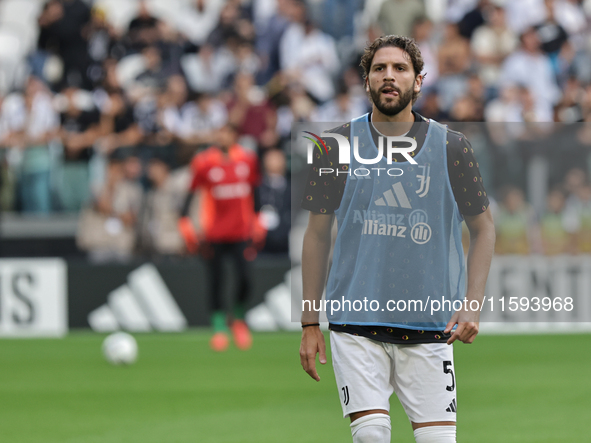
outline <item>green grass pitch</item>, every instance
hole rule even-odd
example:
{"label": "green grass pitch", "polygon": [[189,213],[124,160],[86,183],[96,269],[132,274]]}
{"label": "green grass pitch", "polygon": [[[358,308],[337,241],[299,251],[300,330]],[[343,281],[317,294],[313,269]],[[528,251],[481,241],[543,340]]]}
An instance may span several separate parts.
{"label": "green grass pitch", "polygon": [[[103,360],[100,347],[104,335],[76,331],[63,340],[0,339],[0,441],[10,443],[202,443],[249,442],[258,443],[351,442],[348,421],[343,419],[330,363],[320,369],[321,382],[315,383],[301,369],[298,356],[299,333],[256,334],[253,349],[245,353],[232,348],[224,354],[215,354],[208,349],[209,334],[204,331],[193,331],[182,334],[136,334],[140,351],[139,361],[131,367],[112,367]],[[480,336],[472,346],[457,344],[455,368],[457,377],[459,408],[458,441],[474,443],[591,442],[591,335],[535,335],[531,336]],[[392,398],[393,442],[414,442],[410,426],[397,400]]]}

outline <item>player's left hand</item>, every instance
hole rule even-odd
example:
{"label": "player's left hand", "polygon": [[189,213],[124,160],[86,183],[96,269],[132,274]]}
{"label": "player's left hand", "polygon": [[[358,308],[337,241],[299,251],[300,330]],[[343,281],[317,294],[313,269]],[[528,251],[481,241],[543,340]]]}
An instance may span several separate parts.
{"label": "player's left hand", "polygon": [[444,331],[446,333],[450,333],[455,325],[457,325],[456,329],[446,343],[450,346],[454,341],[458,340],[464,343],[469,344],[473,343],[479,331],[479,312],[467,312],[461,309],[453,314]]}
{"label": "player's left hand", "polygon": [[247,246],[244,251],[244,256],[247,261],[252,261],[256,258],[258,254],[264,247],[267,234],[267,230],[263,223],[261,222],[260,215],[256,214],[254,218],[253,223],[251,229],[251,237],[249,242]]}
{"label": "player's left hand", "polygon": [[178,229],[185,243],[186,248],[188,252],[192,254],[196,254],[199,248],[200,243],[199,238],[190,218],[186,216],[180,218],[178,222]]}
{"label": "player's left hand", "polygon": [[302,330],[302,336],[300,350],[300,360],[303,368],[315,381],[320,381],[320,377],[317,372],[316,367],[316,355],[319,354],[319,362],[324,365],[327,361],[326,354],[326,347],[323,333],[318,326],[310,326]]}

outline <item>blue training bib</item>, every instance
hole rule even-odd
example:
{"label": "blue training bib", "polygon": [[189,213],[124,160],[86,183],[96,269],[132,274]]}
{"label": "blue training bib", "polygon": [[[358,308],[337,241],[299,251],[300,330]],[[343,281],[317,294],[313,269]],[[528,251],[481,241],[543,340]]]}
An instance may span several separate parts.
{"label": "blue training bib", "polygon": [[439,331],[445,327],[453,312],[453,302],[465,298],[465,275],[464,256],[461,241],[461,223],[463,219],[458,209],[450,184],[447,165],[447,127],[431,120],[424,144],[414,159],[418,164],[408,162],[388,162],[383,155],[377,164],[361,164],[353,155],[354,137],[358,137],[359,156],[363,159],[375,159],[378,155],[378,148],[373,141],[367,114],[351,122],[350,141],[351,153],[347,179],[340,207],[336,212],[338,231],[327,287],[327,317],[332,324],[377,325]]}

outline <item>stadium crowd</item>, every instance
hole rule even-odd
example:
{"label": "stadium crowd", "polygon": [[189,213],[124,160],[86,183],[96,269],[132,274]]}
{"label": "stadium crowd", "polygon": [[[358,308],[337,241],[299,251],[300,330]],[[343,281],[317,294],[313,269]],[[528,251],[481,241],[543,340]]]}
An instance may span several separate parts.
{"label": "stadium crowd", "polygon": [[[290,158],[290,130],[293,122],[348,120],[370,110],[358,64],[365,42],[383,34],[411,35],[419,43],[425,62],[426,79],[415,109],[424,116],[447,122],[527,123],[540,122],[591,122],[591,40],[589,30],[591,0],[309,0],[178,0],[165,14],[158,1],[120,0],[120,5],[134,5],[129,20],[114,20],[117,1],[48,0],[38,14],[37,45],[26,57],[27,76],[16,77],[0,96],[1,198],[2,210],[36,214],[80,211],[79,245],[97,258],[127,257],[138,251],[168,255],[183,252],[184,245],[176,225],[192,174],[188,166],[197,151],[216,143],[217,131],[228,123],[237,130],[241,145],[258,153],[264,176],[257,204],[273,213],[271,252],[286,252],[290,218],[290,187],[288,169]],[[494,139],[479,151],[495,165],[514,153]],[[493,192],[500,200],[502,179],[495,180],[490,171]],[[517,191],[504,193],[506,209],[522,184],[516,179]],[[587,158],[589,135],[581,138],[583,161]],[[549,193],[549,206],[558,207],[559,194]]]}

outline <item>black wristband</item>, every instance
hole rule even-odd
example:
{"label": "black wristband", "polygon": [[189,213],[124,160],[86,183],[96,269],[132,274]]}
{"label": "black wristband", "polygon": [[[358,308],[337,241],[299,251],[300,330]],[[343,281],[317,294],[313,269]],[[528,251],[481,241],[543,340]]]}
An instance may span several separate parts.
{"label": "black wristband", "polygon": [[302,328],[304,328],[312,326],[320,326],[320,324],[318,323],[311,323],[313,324],[308,324],[302,325]]}

